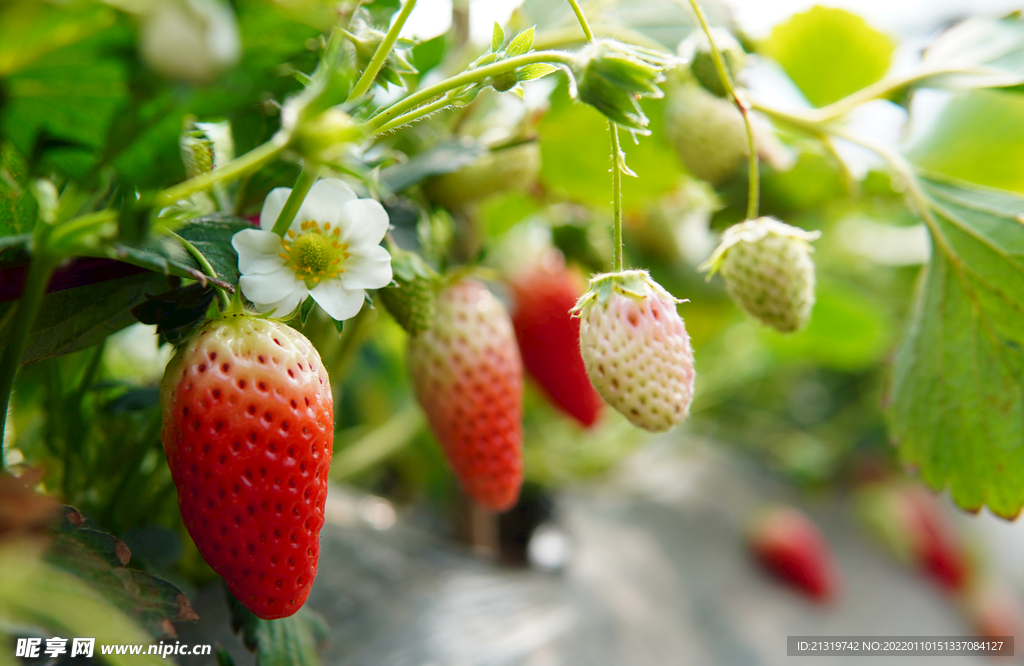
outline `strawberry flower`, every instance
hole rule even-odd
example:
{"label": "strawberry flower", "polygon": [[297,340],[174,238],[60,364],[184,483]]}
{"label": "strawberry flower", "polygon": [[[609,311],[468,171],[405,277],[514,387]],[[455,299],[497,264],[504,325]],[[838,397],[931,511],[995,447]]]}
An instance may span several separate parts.
{"label": "strawberry flower", "polygon": [[309,295],[335,320],[346,320],[358,313],[365,299],[365,290],[386,287],[392,280],[391,256],[380,244],[389,226],[389,218],[381,204],[373,199],[359,199],[347,185],[336,179],[323,179],[314,184],[284,238],[271,231],[292,190],[276,187],[266,198],[260,217],[260,229],[246,229],[235,234],[231,242],[239,256],[240,286],[243,294],[262,312],[274,311],[276,317],[287,317]]}

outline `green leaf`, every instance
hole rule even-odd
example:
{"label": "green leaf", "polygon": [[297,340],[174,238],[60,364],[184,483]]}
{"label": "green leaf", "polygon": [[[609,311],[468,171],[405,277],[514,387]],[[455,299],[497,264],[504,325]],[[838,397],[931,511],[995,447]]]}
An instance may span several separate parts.
{"label": "green leaf", "polygon": [[[189,242],[206,257],[217,274],[218,280],[209,280],[223,286],[237,285],[239,278],[237,253],[231,245],[231,239],[239,230],[253,228],[248,221],[228,215],[216,214],[193,220],[178,229],[177,234]],[[116,243],[100,251],[102,255],[165,274],[199,280],[207,280],[200,265],[173,236],[154,236],[140,243]]]}
{"label": "green leaf", "polygon": [[[0,578],[0,621],[8,625],[14,623],[24,626],[39,626],[54,635],[95,638],[99,652],[98,644],[148,644],[152,638],[128,616],[80,578],[58,567],[39,560],[32,547],[14,542],[0,546],[0,571],[5,572]],[[165,665],[169,663],[159,656],[144,654],[130,657],[113,655],[104,658],[111,666]]]}
{"label": "green leaf", "polygon": [[932,68],[969,68],[973,70],[969,75],[939,75],[927,78],[917,85],[961,89],[965,88],[1018,86],[1024,84],[1024,19],[1019,12],[1015,15],[996,20],[977,18],[968,19],[945,32],[928,47],[921,66]]}
{"label": "green leaf", "polygon": [[[49,293],[44,297],[41,308],[28,339],[21,361],[24,364],[73,352],[96,344],[111,334],[135,322],[131,309],[143,302],[148,294],[166,291],[167,285],[164,276],[132,270],[135,274]],[[12,335],[14,317],[9,316],[18,301],[0,302],[0,349],[5,348]]]}
{"label": "green leaf", "polygon": [[75,43],[113,24],[116,16],[113,10],[98,3],[86,2],[80,0],[57,4],[32,0],[17,0],[0,7],[0,77],[8,76],[45,54],[66,45]]}
{"label": "green leaf", "polygon": [[519,68],[516,73],[519,81],[524,82],[541,78],[558,70],[558,67],[545,63],[538,63],[534,64],[528,65]]}
{"label": "green leaf", "polygon": [[28,165],[24,158],[10,142],[0,142],[0,237],[4,237],[29,232],[33,229],[37,217],[38,205],[29,187]]}
{"label": "green leaf", "polygon": [[230,593],[227,593],[233,629],[241,634],[243,642],[249,650],[256,652],[256,666],[319,666],[321,662],[318,652],[319,647],[325,643],[327,636],[327,626],[323,618],[306,608],[302,608],[292,616],[276,620],[261,620],[238,602]]}
{"label": "green leaf", "polygon": [[891,38],[868,25],[861,17],[841,9],[816,6],[806,12],[794,15],[787,21],[774,27],[769,39],[760,47],[763,52],[777,61],[814,106],[825,106],[881,79],[889,69],[895,45]]}
{"label": "green leaf", "polygon": [[477,161],[487,151],[483,145],[473,140],[464,139],[440,141],[407,162],[386,168],[381,171],[380,182],[392,192],[400,192],[432,176],[456,171]]}
{"label": "green leaf", "polygon": [[898,352],[892,377],[890,418],[892,431],[904,462],[917,469],[933,489],[948,488],[953,499],[964,508],[975,511],[985,505],[997,515],[1012,519],[1024,505],[1024,198],[1005,192],[978,188],[954,181],[930,179],[922,181],[934,216],[932,257],[921,276],[908,330]]}
{"label": "green leaf", "polygon": [[[551,108],[541,121],[538,132],[542,154],[541,180],[547,189],[580,203],[605,209],[610,208],[611,176],[609,170],[612,166],[610,143],[595,137],[608,137],[607,118],[589,106],[571,102],[562,83],[551,96]],[[622,131],[622,147],[626,154],[626,162],[640,177],[623,179],[623,202],[626,210],[636,210],[647,205],[650,199],[674,190],[682,173],[679,162],[664,136],[664,100],[644,99],[641,105],[650,122],[651,137],[640,138],[637,145]]]}
{"label": "green leaf", "polygon": [[502,50],[505,38],[503,30],[499,23],[495,22],[492,33],[491,52],[496,53]]}
{"label": "green leaf", "polygon": [[108,533],[84,527],[84,517],[74,508],[64,507],[64,518],[45,558],[50,563],[84,580],[111,602],[145,628],[155,638],[175,635],[171,621],[195,620],[199,618],[184,593],[172,584],[142,571],[125,567],[131,559],[131,553],[125,544]]}
{"label": "green leaf", "polygon": [[58,169],[74,179],[82,179],[95,167],[106,141],[111,124],[128,99],[126,63],[106,54],[103,34],[72,46],[59,49],[38,59],[4,81],[7,100],[0,113],[0,132],[9,138],[22,154],[34,160],[37,141],[42,143],[44,163]]}
{"label": "green leaf", "polygon": [[978,90],[958,95],[945,107],[927,135],[916,142],[908,154],[912,161],[923,168],[982,185],[1024,192],[1024,125],[1024,96],[999,90]]}
{"label": "green leaf", "polygon": [[528,53],[532,48],[534,40],[535,31],[534,26],[522,32],[514,38],[505,50],[505,57],[512,57]]}

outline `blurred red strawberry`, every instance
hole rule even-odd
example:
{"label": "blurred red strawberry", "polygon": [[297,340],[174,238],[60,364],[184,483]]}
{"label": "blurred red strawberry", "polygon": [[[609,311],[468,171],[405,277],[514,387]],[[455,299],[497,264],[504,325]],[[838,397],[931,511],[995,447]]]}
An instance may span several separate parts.
{"label": "blurred red strawberry", "polygon": [[971,571],[969,555],[961,535],[945,513],[939,499],[921,486],[906,486],[899,491],[901,523],[910,539],[916,562],[940,587],[949,592],[963,592],[969,580]]}
{"label": "blurred red strawberry", "polygon": [[753,553],[760,563],[777,577],[819,602],[828,602],[837,596],[840,586],[839,571],[826,539],[813,522],[803,512],[791,507],[778,507],[766,511],[757,518],[749,537],[749,543]]}
{"label": "blurred red strawberry", "polygon": [[541,258],[514,272],[509,280],[514,303],[512,319],[524,366],[553,404],[585,427],[593,426],[599,418],[604,403],[589,381],[579,349],[580,320],[569,313],[588,286],[579,272],[566,266],[558,250],[551,249]]}

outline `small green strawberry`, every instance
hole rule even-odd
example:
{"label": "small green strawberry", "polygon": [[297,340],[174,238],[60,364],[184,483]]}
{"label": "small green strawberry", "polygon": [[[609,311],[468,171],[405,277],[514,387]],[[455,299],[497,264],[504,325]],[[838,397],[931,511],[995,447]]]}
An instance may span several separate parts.
{"label": "small green strawberry", "polygon": [[[666,108],[666,134],[680,159],[693,176],[719,186],[737,174],[748,157],[748,139],[743,117],[732,101],[714,95],[696,83],[690,82],[672,88],[668,93],[669,101]],[[793,160],[779,141],[772,129],[763,119],[753,115],[752,121],[758,157],[778,171],[784,171],[792,167]]]}
{"label": "small green strawberry", "polygon": [[434,201],[453,211],[459,210],[472,203],[506,191],[526,188],[535,181],[540,170],[541,153],[538,141],[530,141],[520,144],[487,152],[475,162],[456,171],[440,175],[430,180],[425,187],[427,195]]}
{"label": "small green strawberry", "polygon": [[785,333],[798,331],[808,323],[814,302],[815,269],[809,253],[813,251],[809,243],[820,236],[820,232],[810,232],[788,225],[768,216],[738,224],[726,230],[719,246],[712,255],[699,269],[709,271],[708,280],[717,271],[721,272],[729,294],[748,313],[765,324]]}
{"label": "small green strawberry", "polygon": [[589,291],[581,297],[573,311],[580,317],[580,349],[589,378],[603,399],[635,425],[653,432],[667,431],[686,418],[693,396],[695,373],[690,338],[676,309],[677,300],[640,269],[593,276]]}
{"label": "small green strawberry", "polygon": [[[678,51],[682,58],[690,62],[690,69],[697,81],[707,90],[720,97],[725,97],[727,92],[721,80],[709,41],[702,30],[697,30],[680,44]],[[746,55],[741,45],[728,31],[718,28],[711,28],[712,35],[723,59],[725,67],[733,80],[744,68]]]}
{"label": "small green strawberry", "polygon": [[414,336],[428,329],[433,321],[436,309],[436,293],[438,285],[438,275],[417,255],[392,246],[391,250],[394,284],[376,291],[385,308],[406,332]]}

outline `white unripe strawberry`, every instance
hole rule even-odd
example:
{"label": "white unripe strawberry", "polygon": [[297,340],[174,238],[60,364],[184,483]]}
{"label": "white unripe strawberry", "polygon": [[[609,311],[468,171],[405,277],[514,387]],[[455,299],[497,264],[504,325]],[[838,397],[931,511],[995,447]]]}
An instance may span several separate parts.
{"label": "white unripe strawberry", "polygon": [[574,310],[580,318],[580,349],[589,378],[603,399],[635,425],[653,432],[667,431],[685,419],[692,401],[695,376],[692,347],[684,324],[676,310],[677,300],[640,269],[598,275],[592,278],[590,290],[579,300]]}
{"label": "white unripe strawberry", "polygon": [[820,232],[810,232],[783,223],[771,217],[762,217],[735,225],[726,231],[719,246],[699,270],[709,270],[708,279],[716,272],[720,271],[730,296],[749,314],[769,326],[785,333],[794,332],[803,328],[809,320],[814,301],[815,269],[809,253],[813,251],[809,243],[820,236]]}

